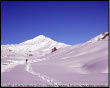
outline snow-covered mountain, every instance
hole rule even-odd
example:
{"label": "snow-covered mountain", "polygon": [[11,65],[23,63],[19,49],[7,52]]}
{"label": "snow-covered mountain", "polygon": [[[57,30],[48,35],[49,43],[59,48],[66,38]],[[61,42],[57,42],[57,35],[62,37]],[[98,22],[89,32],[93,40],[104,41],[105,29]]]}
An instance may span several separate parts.
{"label": "snow-covered mountain", "polygon": [[19,56],[23,56],[24,55],[25,56],[31,54],[32,55],[33,54],[38,56],[36,57],[42,56],[51,52],[54,47],[56,47],[58,49],[63,48],[69,46],[70,46],[70,45],[58,42],[55,41],[43,35],[40,35],[34,38],[23,42],[19,44],[4,45],[1,45],[2,57],[17,56],[15,55]]}
{"label": "snow-covered mountain", "polygon": [[[68,47],[72,45],[70,45],[58,42],[55,41],[43,35],[40,35],[34,38],[23,42],[19,44],[3,45],[1,45],[1,52],[2,58],[6,57],[10,57],[13,56],[11,57],[15,56],[13,57],[18,56],[26,56],[30,55],[31,56],[35,55],[37,57],[43,56],[47,54],[51,53],[52,49],[55,47],[58,49]],[[104,32],[106,33],[103,33],[97,36],[82,44],[80,45],[82,46],[86,44],[90,44],[101,40],[107,40],[108,38],[109,33],[108,32]]]}
{"label": "snow-covered mountain", "polygon": [[[56,86],[64,84],[69,85],[69,84],[76,85],[84,85],[82,84],[89,85],[103,85],[108,86],[108,42],[109,34],[110,33],[106,32],[95,37],[84,43],[75,45],[69,45],[62,43],[57,42],[53,40],[42,35],[39,36],[35,38],[16,45],[2,45],[1,54],[2,52],[1,67],[1,72],[2,74],[1,79],[1,83],[4,84],[10,83],[11,84],[45,84],[56,85]],[[54,47],[58,48],[55,52],[51,53],[51,52]],[[28,58],[28,62],[26,64],[26,58]]]}

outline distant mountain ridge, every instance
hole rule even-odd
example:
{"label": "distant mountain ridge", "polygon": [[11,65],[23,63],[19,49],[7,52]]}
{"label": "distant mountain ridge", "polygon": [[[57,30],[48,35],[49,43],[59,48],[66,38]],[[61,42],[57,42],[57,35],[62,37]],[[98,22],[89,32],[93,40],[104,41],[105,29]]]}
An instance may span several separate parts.
{"label": "distant mountain ridge", "polygon": [[[30,53],[35,55],[37,56],[41,56],[51,53],[52,50],[55,46],[57,50],[58,49],[63,48],[70,46],[72,45],[70,45],[59,42],[53,40],[43,35],[40,35],[34,38],[23,42],[19,44],[7,45],[1,45],[1,49],[2,53],[1,53],[3,57],[9,55],[9,56],[15,54],[15,53],[26,56],[27,53],[29,55]],[[88,44],[103,40],[107,40],[109,35],[109,34],[110,33],[106,32],[104,33],[103,33],[93,38],[82,44],[83,46],[83,44],[85,45],[86,43],[90,43]]]}
{"label": "distant mountain ridge", "polygon": [[14,45],[2,45],[2,54],[4,50],[4,54],[7,50],[7,53],[9,50],[9,53],[16,52],[17,53],[21,53],[22,56],[24,53],[29,53],[27,52],[35,53],[38,57],[39,55],[37,54],[44,55],[50,53],[53,48],[56,47],[57,49],[62,48],[69,46],[70,46],[70,45],[58,42],[55,41],[43,35],[40,35],[34,38],[23,42],[19,44],[14,44],[16,45],[12,44]]}

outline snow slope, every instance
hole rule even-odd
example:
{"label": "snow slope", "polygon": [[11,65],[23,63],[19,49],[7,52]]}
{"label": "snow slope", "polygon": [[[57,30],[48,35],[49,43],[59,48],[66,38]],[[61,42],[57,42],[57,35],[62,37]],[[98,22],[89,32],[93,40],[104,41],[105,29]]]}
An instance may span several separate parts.
{"label": "snow slope", "polygon": [[[70,46],[71,45],[66,45],[66,47],[63,47],[63,44],[61,49],[59,46],[59,49],[52,53],[50,53],[37,57],[37,55],[42,53],[43,52],[40,52],[35,55],[36,49],[34,52],[34,50],[30,53],[34,54],[32,57],[28,56],[22,56],[24,55],[18,56],[21,54],[19,53],[15,54],[14,53],[15,57],[7,57],[2,58],[2,79],[2,84],[8,84],[6,83],[15,84],[26,84],[30,82],[30,84],[42,84],[48,85],[46,84],[54,85],[58,86],[62,84],[69,85],[69,84],[76,85],[90,84],[97,85],[108,85],[108,34],[106,37],[107,32],[104,33],[99,35],[95,37],[84,43]],[[29,40],[19,44],[20,45],[35,45],[33,44],[37,41],[39,42],[38,43],[42,42],[46,40],[47,41],[43,35],[42,37],[36,39],[36,38],[33,40]],[[28,58],[28,63],[25,63],[25,58]],[[42,50],[44,49],[44,53],[46,47],[44,48],[39,48]],[[24,77],[23,76],[24,74],[29,75]],[[11,78],[12,74],[13,76],[15,73],[15,76]],[[10,68],[10,70],[8,70],[8,65]],[[44,39],[45,40],[41,40],[42,38],[43,37]],[[3,70],[5,67],[7,69]],[[38,41],[40,38],[41,41]],[[56,43],[53,40],[54,44]],[[52,50],[49,48],[48,46],[49,50]],[[7,61],[11,61],[10,63]],[[46,42],[44,45],[47,44]],[[12,65],[9,64],[13,63],[12,64]],[[4,52],[5,54],[5,49]],[[17,81],[12,81],[15,80]],[[21,66],[22,64],[22,68]],[[16,76],[17,74],[17,78]]]}

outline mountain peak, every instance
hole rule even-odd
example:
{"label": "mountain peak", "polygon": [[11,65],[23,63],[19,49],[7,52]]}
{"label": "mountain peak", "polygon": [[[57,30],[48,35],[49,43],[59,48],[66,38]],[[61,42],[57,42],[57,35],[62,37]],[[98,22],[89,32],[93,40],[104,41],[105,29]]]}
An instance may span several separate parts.
{"label": "mountain peak", "polygon": [[40,38],[45,38],[47,36],[41,35],[36,36]]}
{"label": "mountain peak", "polygon": [[25,51],[29,50],[27,51],[33,51],[37,50],[38,52],[42,51],[42,52],[46,51],[50,52],[53,47],[56,47],[57,49],[62,48],[69,46],[70,46],[70,45],[55,41],[50,38],[47,37],[43,35],[38,35],[38,36],[34,38],[23,42],[18,45],[20,47],[22,47],[20,48],[25,50],[23,51],[27,50]]}
{"label": "mountain peak", "polygon": [[95,37],[89,40],[88,42],[94,42],[107,39],[109,35],[109,32],[105,32],[103,33],[102,33]]}
{"label": "mountain peak", "polygon": [[49,46],[53,46],[51,47],[57,46],[57,48],[63,47],[70,46],[70,45],[63,43],[55,41],[50,38],[47,37],[43,35],[38,35],[38,36],[32,39],[25,41],[19,44],[28,45],[33,45],[37,46],[38,44],[39,48],[41,45],[42,47],[47,46],[48,47]]}
{"label": "mountain peak", "polygon": [[43,35],[39,35],[34,38],[23,42],[20,44],[29,44],[36,43],[42,41],[46,39],[50,39],[49,38]]}
{"label": "mountain peak", "polygon": [[32,39],[45,39],[47,37],[43,35],[39,35],[36,37]]}

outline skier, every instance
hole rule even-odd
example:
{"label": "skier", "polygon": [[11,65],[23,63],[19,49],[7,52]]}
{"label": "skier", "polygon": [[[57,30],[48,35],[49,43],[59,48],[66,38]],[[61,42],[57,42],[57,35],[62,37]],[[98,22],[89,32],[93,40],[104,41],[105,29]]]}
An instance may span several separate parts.
{"label": "skier", "polygon": [[26,59],[26,64],[28,60],[29,59]]}

